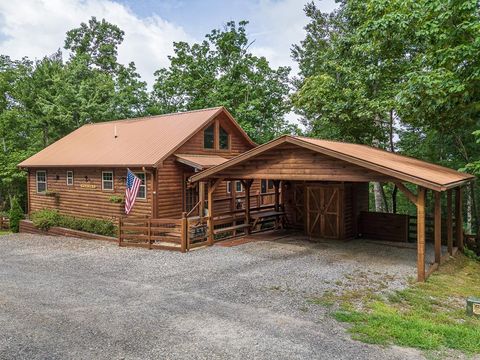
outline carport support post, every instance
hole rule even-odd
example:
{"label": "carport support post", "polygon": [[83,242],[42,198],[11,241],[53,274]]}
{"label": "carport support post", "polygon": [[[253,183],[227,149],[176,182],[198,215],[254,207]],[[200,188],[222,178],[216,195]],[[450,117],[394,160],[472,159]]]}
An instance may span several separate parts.
{"label": "carport support post", "polygon": [[208,217],[208,245],[211,246],[214,244],[214,216],[213,212],[214,208],[213,194],[215,190],[219,184],[222,180],[223,179],[217,179],[215,180],[211,180],[208,184],[208,208],[209,212]]}
{"label": "carport support post", "polygon": [[447,225],[446,223],[447,231],[447,246],[449,255],[452,256],[453,254],[453,229],[452,208],[452,190],[450,189],[448,190],[447,191]]}
{"label": "carport support post", "polygon": [[435,263],[440,264],[441,260],[441,227],[442,223],[441,214],[441,193],[435,190],[434,195],[435,202],[434,217],[434,237],[435,259]]}
{"label": "carport support post", "polygon": [[417,207],[417,279],[420,283],[425,281],[425,188],[418,186],[417,201],[416,203]]}
{"label": "carport support post", "polygon": [[462,251],[464,246],[463,241],[463,224],[462,201],[462,187],[458,187],[454,190],[456,190],[455,203],[456,201],[455,208],[456,216],[455,214],[456,226],[456,244],[458,248],[458,250]]}
{"label": "carport support post", "polygon": [[280,181],[278,180],[273,180],[275,194],[274,196],[275,202],[275,206],[274,210],[278,212],[280,209],[279,210],[280,198],[280,194],[279,190],[280,186]]}
{"label": "carport support post", "polygon": [[[245,224],[250,224],[250,208],[251,206],[250,191],[253,180],[248,179],[250,180],[242,180],[242,183],[245,188]],[[250,226],[245,229],[246,234],[250,234]]]}

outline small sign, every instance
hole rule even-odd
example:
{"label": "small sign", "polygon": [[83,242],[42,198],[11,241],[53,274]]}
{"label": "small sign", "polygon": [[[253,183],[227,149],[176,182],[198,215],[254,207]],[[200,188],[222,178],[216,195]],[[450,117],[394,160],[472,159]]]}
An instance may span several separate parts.
{"label": "small sign", "polygon": [[80,184],[81,189],[82,188],[91,189],[95,189],[98,187],[94,184]]}
{"label": "small sign", "polygon": [[473,306],[473,314],[476,315],[480,315],[480,304],[474,303]]}

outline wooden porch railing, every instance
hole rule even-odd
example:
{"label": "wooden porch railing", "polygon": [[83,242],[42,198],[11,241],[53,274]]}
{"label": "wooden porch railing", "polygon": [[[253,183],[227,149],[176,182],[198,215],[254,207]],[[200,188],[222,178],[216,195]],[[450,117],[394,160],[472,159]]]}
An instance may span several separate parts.
{"label": "wooden porch railing", "polygon": [[8,218],[3,216],[0,216],[0,230],[9,230],[10,228],[10,222]]}
{"label": "wooden porch railing", "polygon": [[139,218],[120,218],[118,225],[118,234],[119,246],[142,247],[152,249],[160,249],[186,252],[186,242],[187,220],[185,216],[180,219],[161,219]]}
{"label": "wooden porch railing", "polygon": [[[188,213],[184,212],[180,219],[156,219],[123,217],[118,220],[118,240],[119,246],[128,246],[179,251],[184,252],[204,246],[211,245],[208,228],[210,217],[199,215],[200,201]],[[235,210],[215,213],[212,222],[213,226],[214,242],[229,238],[247,234],[247,229],[256,232],[272,229],[276,221],[275,216],[266,216],[260,221],[256,221],[252,229],[253,222],[247,225],[245,217],[245,209],[241,208]],[[250,213],[254,215],[264,212],[272,211],[275,207],[270,198],[275,193],[253,194],[250,199],[255,199],[250,209]],[[246,196],[237,196],[236,199],[244,200]]]}

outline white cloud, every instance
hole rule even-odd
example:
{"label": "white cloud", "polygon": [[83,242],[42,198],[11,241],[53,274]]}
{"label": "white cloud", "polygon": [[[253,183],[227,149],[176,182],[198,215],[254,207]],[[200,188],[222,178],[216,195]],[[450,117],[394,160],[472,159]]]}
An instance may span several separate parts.
{"label": "white cloud", "polygon": [[169,64],[167,56],[173,52],[173,41],[192,41],[182,27],[166,21],[156,14],[146,18],[140,18],[124,5],[108,0],[89,0],[85,1],[67,0],[23,0],[21,1],[0,1],[0,53],[8,55],[16,59],[26,56],[39,59],[63,47],[66,31],[79,26],[80,22],[87,22],[92,15],[100,19],[104,18],[108,21],[117,25],[125,32],[124,42],[119,49],[119,62],[126,64],[130,61],[134,61],[142,78],[152,85],[154,77],[154,71]]}
{"label": "white cloud", "polygon": [[[309,21],[303,10],[303,4],[307,1],[291,0],[260,0],[252,12],[251,26],[254,30],[251,32],[250,37],[258,40],[252,47],[252,51],[256,54],[267,58],[273,66],[291,66],[293,75],[298,72],[298,66],[291,58],[291,49],[292,45],[298,43],[305,38],[305,34],[304,27]],[[324,0],[322,1],[316,1],[318,8],[325,12],[330,12],[337,7],[335,0]]]}

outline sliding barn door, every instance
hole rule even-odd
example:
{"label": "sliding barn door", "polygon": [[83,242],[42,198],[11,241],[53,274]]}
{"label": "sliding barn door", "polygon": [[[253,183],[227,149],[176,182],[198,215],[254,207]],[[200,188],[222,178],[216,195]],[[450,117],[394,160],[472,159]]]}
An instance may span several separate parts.
{"label": "sliding barn door", "polygon": [[337,187],[325,186],[306,187],[307,195],[306,213],[307,221],[306,226],[307,234],[314,237],[338,239],[341,235],[340,227],[341,221],[340,204],[341,196],[341,190]]}

